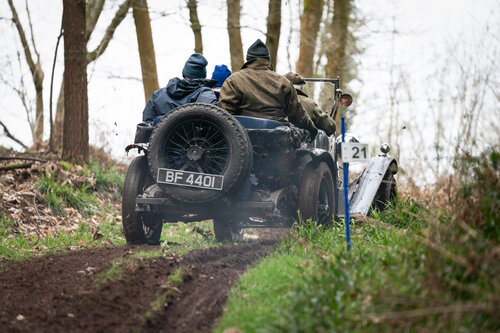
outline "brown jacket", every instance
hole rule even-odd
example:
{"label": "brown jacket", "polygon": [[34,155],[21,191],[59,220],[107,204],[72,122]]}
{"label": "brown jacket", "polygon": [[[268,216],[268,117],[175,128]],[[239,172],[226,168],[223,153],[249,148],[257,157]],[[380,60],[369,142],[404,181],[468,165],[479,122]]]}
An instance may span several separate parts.
{"label": "brown jacket", "polygon": [[257,117],[275,120],[288,125],[288,121],[297,126],[308,130],[314,128],[314,124],[302,107],[298,100],[296,91],[292,84],[285,77],[278,74],[272,70],[271,61],[264,58],[254,58],[244,64],[241,70],[232,74],[229,78],[226,79],[220,91],[220,97],[218,105],[230,113],[237,115]]}
{"label": "brown jacket", "polygon": [[317,104],[304,93],[300,90],[297,90],[298,99],[303,108],[307,113],[317,128],[325,131],[327,135],[331,135],[335,132],[336,126],[335,121],[327,114],[322,111]]}

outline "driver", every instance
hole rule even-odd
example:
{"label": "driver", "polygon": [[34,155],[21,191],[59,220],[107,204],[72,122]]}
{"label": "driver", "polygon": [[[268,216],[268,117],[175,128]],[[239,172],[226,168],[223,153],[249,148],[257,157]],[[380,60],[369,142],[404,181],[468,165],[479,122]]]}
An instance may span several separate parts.
{"label": "driver", "polygon": [[289,126],[289,122],[299,127],[310,131],[313,139],[316,135],[317,130],[314,124],[297,99],[297,93],[289,80],[273,71],[268,47],[259,39],[250,46],[247,52],[246,61],[241,70],[234,73],[226,79],[220,91],[219,106],[232,114],[271,119]]}

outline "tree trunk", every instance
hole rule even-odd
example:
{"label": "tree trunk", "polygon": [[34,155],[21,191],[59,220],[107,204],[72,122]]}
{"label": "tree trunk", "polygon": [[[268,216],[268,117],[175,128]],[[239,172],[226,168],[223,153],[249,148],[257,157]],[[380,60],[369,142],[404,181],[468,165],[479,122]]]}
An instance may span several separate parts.
{"label": "tree trunk", "polygon": [[227,27],[228,31],[230,52],[231,60],[231,68],[233,72],[238,71],[242,66],[244,62],[243,49],[240,28],[240,15],[241,9],[240,0],[227,0]]}
{"label": "tree trunk", "polygon": [[203,47],[201,30],[201,26],[200,22],[198,18],[197,9],[197,0],[188,0],[188,7],[190,15],[191,28],[192,28],[194,35],[195,41],[195,45],[194,52],[202,54],[203,52]]}
{"label": "tree trunk", "polygon": [[87,55],[85,35],[86,27],[86,19],[85,2],[80,0],[63,0],[64,54],[65,58],[64,83],[64,106],[65,110],[63,140],[63,147],[62,158],[73,162],[82,163],[88,162],[89,155],[88,114],[87,81]]}
{"label": "tree trunk", "polygon": [[63,78],[59,92],[58,101],[57,99],[55,118],[53,130],[54,130],[53,139],[53,147],[56,151],[62,148],[62,142],[64,122],[64,78]]}
{"label": "tree trunk", "polygon": [[31,21],[30,12],[26,2],[26,7],[31,35],[31,39],[34,52],[36,56],[36,63],[34,60],[31,51],[24,29],[19,20],[17,12],[12,0],[8,0],[8,3],[12,12],[12,20],[16,27],[21,41],[27,63],[31,73],[36,93],[36,112],[33,137],[34,142],[41,142],[43,137],[43,125],[44,121],[43,106],[43,86],[44,74],[40,62],[40,56],[38,52],[34,41],[33,32]]}
{"label": "tree trunk", "polygon": [[323,0],[304,0],[304,10],[300,19],[301,24],[300,33],[300,43],[299,58],[296,65],[296,72],[305,77],[314,77],[314,57],[316,49],[316,43],[320,25],[324,5]]}
{"label": "tree trunk", "polygon": [[320,35],[319,42],[319,49],[316,53],[316,61],[314,65],[313,74],[315,76],[320,76],[320,68],[323,72],[322,73],[323,77],[325,74],[324,67],[322,64],[322,60],[325,55],[327,50],[329,46],[330,38],[331,24],[333,13],[333,0],[326,0],[325,6],[326,12],[322,19],[323,23],[322,30],[319,34]]}
{"label": "tree trunk", "polygon": [[269,10],[267,22],[266,44],[269,49],[272,64],[274,69],[276,69],[277,59],[277,54],[279,42],[280,35],[281,19],[281,0],[269,0]]}
{"label": "tree trunk", "polygon": [[[330,42],[327,50],[327,54],[326,77],[333,77],[340,76],[343,83],[344,73],[347,69],[345,68],[346,60],[346,51],[348,31],[350,8],[349,0],[334,0],[334,14],[332,24],[332,33]],[[340,128],[340,119],[341,115],[339,111],[335,120],[336,122],[337,128]]]}
{"label": "tree trunk", "polygon": [[136,32],[141,65],[145,98],[146,103],[153,92],[159,89],[154,47],[149,14],[148,9],[147,0],[133,0],[132,4],[133,8],[133,15],[136,28]]}
{"label": "tree trunk", "polygon": [[[87,59],[89,63],[97,59],[101,55],[103,54],[112,38],[116,29],[126,16],[127,15],[131,0],[125,0],[118,9],[113,19],[107,28],[105,34],[96,49],[91,52],[88,52]],[[54,149],[60,149],[62,146],[63,126],[64,120],[64,78],[63,78],[60,89],[56,108],[56,113],[54,126],[53,145]],[[85,35],[86,43],[90,39],[101,13],[104,5],[104,0],[91,0],[87,2],[88,6],[88,9],[86,17],[86,28]]]}

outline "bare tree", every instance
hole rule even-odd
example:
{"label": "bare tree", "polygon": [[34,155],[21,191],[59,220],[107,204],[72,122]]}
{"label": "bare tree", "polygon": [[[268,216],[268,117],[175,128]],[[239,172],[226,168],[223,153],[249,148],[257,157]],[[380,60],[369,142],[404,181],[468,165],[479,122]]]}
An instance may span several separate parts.
{"label": "bare tree", "polygon": [[314,57],[316,50],[316,42],[320,26],[324,4],[322,0],[304,0],[303,8],[303,12],[300,18],[301,25],[300,32],[300,47],[299,58],[297,62],[296,69],[297,72],[306,77],[312,77],[314,74],[313,68],[314,61]]}
{"label": "bare tree", "polygon": [[[90,63],[96,60],[104,53],[113,37],[115,31],[127,14],[130,6],[130,0],[124,0],[116,12],[114,17],[108,26],[105,33],[97,47],[92,51],[87,53],[88,63]],[[54,142],[53,146],[55,150],[62,147],[62,141],[64,117],[64,78],[63,78],[56,106],[56,112],[53,138]],[[86,24],[85,37],[86,43],[90,39],[102,11],[105,0],[89,0],[87,3],[87,9]]]}
{"label": "bare tree", "polygon": [[[26,86],[25,80],[23,75],[19,75],[19,82],[14,74],[15,73],[21,73],[23,68],[20,50],[16,54],[18,69],[14,69],[10,60],[10,58],[3,67],[3,70],[0,74],[0,80],[3,84],[11,89],[18,97],[25,111],[33,142],[35,142],[36,120],[36,112]],[[6,124],[3,124],[5,135],[17,143],[19,143],[20,139],[14,138],[12,133],[7,128]],[[20,146],[27,147],[24,143]]]}
{"label": "bare tree", "polygon": [[343,74],[346,55],[348,31],[349,24],[350,8],[349,0],[334,0],[333,19],[331,29],[331,36],[328,49],[327,50],[327,57],[328,61],[326,67],[326,73],[327,77],[339,76],[343,79]]}
{"label": "bare tree", "polygon": [[239,70],[242,66],[244,62],[243,49],[241,37],[240,26],[240,17],[241,9],[240,0],[227,0],[227,27],[228,31],[230,52],[231,60],[231,67],[233,72]]}
{"label": "bare tree", "polygon": [[141,65],[145,97],[145,101],[147,101],[154,91],[159,89],[157,70],[155,56],[154,46],[152,36],[150,19],[148,9],[147,0],[133,0],[132,7],[133,5],[133,15],[136,28],[136,32]]}
{"label": "bare tree", "polygon": [[[345,68],[348,31],[350,11],[350,0],[334,0],[334,8],[333,10],[334,14],[332,24],[331,37],[327,51],[327,57],[328,61],[326,67],[326,77],[334,77],[339,76],[343,82]],[[340,128],[340,114],[338,112],[336,122],[337,128]]]}
{"label": "bare tree", "polygon": [[333,11],[333,0],[326,0],[324,6],[326,11],[323,16],[322,23],[320,23],[319,44],[317,49],[316,62],[314,66],[313,75],[316,76],[321,76],[320,71],[323,70],[322,76],[324,74],[324,68],[322,68],[322,61],[324,57],[329,46],[330,40]]}
{"label": "bare tree", "polygon": [[281,24],[281,0],[269,0],[269,11],[267,21],[266,44],[269,49],[272,64],[276,70],[277,58],[277,54],[279,43]]}
{"label": "bare tree", "polygon": [[86,2],[78,0],[63,0],[63,27],[65,36],[64,41],[64,61],[65,65],[64,76],[64,85],[65,97],[64,102],[65,110],[63,138],[63,146],[62,157],[70,161],[82,163],[88,162],[89,153],[88,116],[87,75],[87,54],[85,34],[86,30]]}
{"label": "bare tree", "polygon": [[198,17],[197,8],[197,0],[188,0],[187,5],[189,10],[190,16],[191,27],[194,34],[195,41],[195,45],[194,52],[202,54],[203,52],[203,46],[201,29],[201,25]]}
{"label": "bare tree", "polygon": [[[18,32],[26,60],[31,73],[36,93],[36,106],[35,129],[34,142],[41,142],[43,135],[43,122],[44,118],[43,113],[43,86],[44,74],[40,62],[40,55],[37,49],[33,33],[33,26],[32,26],[30,13],[27,1],[26,2],[26,8],[31,38],[31,47],[27,39],[24,28],[21,23],[18,16],[17,11],[12,1],[13,0],[7,0],[12,13],[12,20],[15,25]],[[35,61],[31,50],[32,48],[37,60]]]}

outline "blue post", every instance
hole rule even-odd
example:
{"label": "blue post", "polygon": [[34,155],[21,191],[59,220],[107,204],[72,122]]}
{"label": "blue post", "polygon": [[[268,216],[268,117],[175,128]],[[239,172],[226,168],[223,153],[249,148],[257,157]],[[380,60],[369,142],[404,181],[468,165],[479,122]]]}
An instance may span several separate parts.
{"label": "blue post", "polygon": [[[350,216],[349,209],[348,186],[348,163],[343,163],[343,177],[344,197],[344,201],[345,221],[346,239],[347,247],[347,251],[349,251],[351,247],[350,236]],[[345,122],[345,117],[341,117],[341,126],[342,142],[345,142],[345,133],[346,129]]]}

